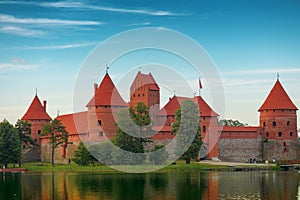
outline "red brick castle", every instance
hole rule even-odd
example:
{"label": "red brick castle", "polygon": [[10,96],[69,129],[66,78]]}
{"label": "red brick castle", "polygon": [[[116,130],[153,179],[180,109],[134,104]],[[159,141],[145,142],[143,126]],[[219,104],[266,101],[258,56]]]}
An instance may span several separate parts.
{"label": "red brick castle", "polygon": [[[57,149],[55,157],[57,161],[65,162],[73,156],[73,152],[77,147],[82,137],[88,140],[95,141],[101,141],[105,135],[108,139],[112,139],[115,135],[117,128],[115,123],[117,114],[121,109],[130,106],[136,106],[138,102],[143,102],[150,108],[152,120],[154,119],[155,123],[154,129],[156,133],[152,138],[155,144],[166,144],[171,141],[174,137],[171,131],[172,124],[175,120],[175,113],[183,100],[192,100],[198,107],[200,111],[200,126],[204,145],[207,152],[206,159],[218,158],[224,161],[235,161],[244,162],[250,159],[263,160],[292,160],[299,159],[299,146],[297,132],[297,108],[293,103],[285,91],[278,79],[265,101],[259,109],[260,115],[260,125],[256,127],[231,127],[227,126],[221,127],[217,124],[219,115],[209,106],[201,96],[194,96],[194,98],[174,96],[160,109],[160,89],[152,74],[144,74],[139,71],[130,87],[130,103],[126,103],[121,96],[107,72],[99,85],[94,84],[94,94],[90,101],[86,105],[87,111],[76,113],[57,116],[57,119],[61,120],[69,134],[69,139],[73,144],[63,147]],[[46,113],[46,100],[43,105],[36,94],[22,120],[28,120],[32,125],[32,138],[38,141],[41,146],[41,160],[50,161],[49,138],[40,136],[42,124],[47,123],[51,120],[50,116]]]}

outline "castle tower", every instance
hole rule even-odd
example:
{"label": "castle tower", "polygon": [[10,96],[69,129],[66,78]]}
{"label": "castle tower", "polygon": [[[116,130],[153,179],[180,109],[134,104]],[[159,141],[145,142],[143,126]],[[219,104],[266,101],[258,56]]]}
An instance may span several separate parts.
{"label": "castle tower", "polygon": [[94,141],[100,140],[105,135],[109,139],[113,138],[117,130],[116,121],[117,114],[120,110],[120,109],[128,107],[127,103],[123,100],[120,94],[116,88],[109,75],[106,73],[100,85],[94,84],[94,95],[87,105],[88,109],[88,115],[87,113],[88,123],[88,129],[89,135]]}
{"label": "castle tower", "polygon": [[46,103],[48,103],[44,100],[42,106],[41,102],[36,94],[30,105],[28,109],[24,115],[21,119],[22,120],[27,120],[30,124],[31,122],[31,135],[32,139],[37,141],[39,144],[39,135],[41,134],[42,130],[42,125],[45,124],[49,123],[51,119],[47,112],[46,111]]}
{"label": "castle tower", "polygon": [[265,101],[259,109],[260,115],[260,126],[264,128],[264,136],[269,139],[280,140],[297,140],[297,116],[296,112],[298,109],[291,100],[281,84],[279,80],[277,80],[274,86]]}
{"label": "castle tower", "polygon": [[139,102],[143,102],[147,106],[150,108],[154,106],[157,112],[158,111],[160,103],[160,89],[158,85],[154,79],[151,73],[147,74],[143,74],[139,71],[130,87],[130,106],[136,106]]}

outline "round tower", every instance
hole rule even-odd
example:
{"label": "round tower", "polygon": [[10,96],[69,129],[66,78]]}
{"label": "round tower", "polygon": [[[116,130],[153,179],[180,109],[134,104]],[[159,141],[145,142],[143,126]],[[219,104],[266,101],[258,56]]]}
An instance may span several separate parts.
{"label": "round tower", "polygon": [[297,115],[296,113],[298,109],[293,103],[284,89],[279,80],[278,79],[267,98],[263,104],[259,109],[260,115],[260,125],[264,130],[264,137],[273,140],[292,140],[297,141]]}
{"label": "round tower", "polygon": [[124,101],[116,88],[109,75],[106,73],[100,85],[94,84],[94,96],[87,105],[88,109],[88,116],[87,114],[88,122],[88,129],[89,135],[93,141],[98,141],[104,139],[101,137],[106,136],[109,140],[115,136],[117,129],[116,122],[116,118],[119,111],[123,108],[129,107],[125,101]]}
{"label": "round tower", "polygon": [[31,104],[28,109],[24,115],[21,119],[22,120],[27,120],[31,125],[31,138],[39,143],[40,143],[39,139],[40,135],[42,132],[42,126],[49,123],[51,119],[47,112],[46,111],[46,101],[44,100],[42,106],[41,102],[36,94]]}

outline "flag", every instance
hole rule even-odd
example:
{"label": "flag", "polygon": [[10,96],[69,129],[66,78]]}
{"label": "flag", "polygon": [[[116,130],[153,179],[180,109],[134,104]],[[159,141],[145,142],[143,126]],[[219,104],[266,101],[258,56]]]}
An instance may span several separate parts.
{"label": "flag", "polygon": [[203,87],[202,86],[201,79],[199,77],[199,88],[202,89]]}

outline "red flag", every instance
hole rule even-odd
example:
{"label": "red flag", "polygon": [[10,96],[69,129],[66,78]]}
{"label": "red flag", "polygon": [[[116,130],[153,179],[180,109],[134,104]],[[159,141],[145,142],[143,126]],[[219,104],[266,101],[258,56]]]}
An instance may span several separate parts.
{"label": "red flag", "polygon": [[199,77],[199,88],[202,89],[203,87],[202,86],[201,79]]}

